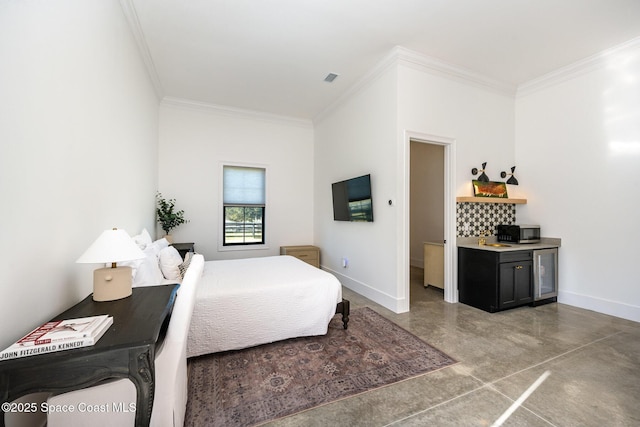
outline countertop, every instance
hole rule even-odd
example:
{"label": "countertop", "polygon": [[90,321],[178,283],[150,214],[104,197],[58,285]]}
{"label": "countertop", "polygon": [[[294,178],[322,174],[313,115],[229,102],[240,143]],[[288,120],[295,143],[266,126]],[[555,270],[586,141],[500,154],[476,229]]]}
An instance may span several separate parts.
{"label": "countertop", "polygon": [[[525,250],[534,250],[554,248],[559,248],[561,245],[561,238],[556,238],[542,237],[540,243],[519,244],[505,243],[510,246],[504,247],[497,247],[478,244],[479,237],[461,237],[457,239],[457,246],[467,248],[484,250],[498,252],[503,252]],[[504,243],[502,242],[497,242],[496,236],[486,237],[486,243]]]}

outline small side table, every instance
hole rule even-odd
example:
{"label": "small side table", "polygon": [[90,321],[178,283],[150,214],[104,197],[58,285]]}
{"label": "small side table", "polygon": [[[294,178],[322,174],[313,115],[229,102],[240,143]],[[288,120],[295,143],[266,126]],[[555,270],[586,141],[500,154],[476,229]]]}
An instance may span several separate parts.
{"label": "small side table", "polygon": [[316,268],[320,268],[320,248],[310,245],[303,245],[299,246],[280,246],[280,255],[288,255],[293,256],[305,262],[316,267]]}
{"label": "small side table", "polygon": [[170,245],[177,249],[180,255],[183,259],[184,260],[186,253],[190,252],[194,252],[194,243],[193,242],[189,243],[174,243]]}

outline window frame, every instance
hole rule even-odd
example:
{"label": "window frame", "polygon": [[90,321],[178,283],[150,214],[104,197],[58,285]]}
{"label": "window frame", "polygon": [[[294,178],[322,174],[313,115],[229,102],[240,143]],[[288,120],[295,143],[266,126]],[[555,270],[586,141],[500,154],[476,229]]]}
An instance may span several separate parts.
{"label": "window frame", "polygon": [[[219,202],[221,218],[218,223],[222,234],[218,240],[218,251],[259,250],[269,249],[269,239],[267,231],[270,229],[269,224],[269,218],[267,206],[268,204],[268,189],[269,185],[268,178],[268,166],[264,164],[229,162],[220,162],[219,174],[220,179]],[[244,204],[232,205],[225,205],[224,200],[224,171],[225,167],[236,167],[258,169],[264,170],[264,205],[248,205]],[[262,226],[262,231],[263,237],[261,242],[226,243],[225,224],[226,213],[225,208],[230,206],[247,207],[262,207],[263,211]]]}
{"label": "window frame", "polygon": [[[266,240],[266,228],[265,224],[266,218],[266,205],[255,205],[227,204],[229,205],[223,203],[223,223],[222,244],[224,247],[237,246],[249,246],[264,245]],[[250,241],[252,242],[247,242],[246,240],[242,242],[232,243],[226,242],[226,234],[227,230],[226,217],[226,212],[227,208],[244,208],[242,209],[250,208],[255,209],[257,208],[262,210],[262,220],[261,224],[262,234],[262,238],[260,242]],[[246,239],[246,228],[243,232],[243,235]],[[246,226],[247,222],[243,222],[243,226]]]}

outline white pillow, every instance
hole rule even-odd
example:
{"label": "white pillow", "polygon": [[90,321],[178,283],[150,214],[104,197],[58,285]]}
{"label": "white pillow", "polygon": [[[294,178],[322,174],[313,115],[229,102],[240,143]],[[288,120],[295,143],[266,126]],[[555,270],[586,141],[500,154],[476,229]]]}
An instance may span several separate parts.
{"label": "white pillow", "polygon": [[146,247],[143,251],[145,255],[145,259],[139,260],[133,280],[133,286],[160,285],[164,278],[161,270],[159,266],[159,261],[158,254],[160,250],[155,242]]}
{"label": "white pillow", "polygon": [[170,280],[176,280],[181,281],[182,277],[180,273],[180,266],[183,262],[182,258],[176,248],[172,246],[167,247],[162,249],[159,254],[160,268],[165,279]]}
{"label": "white pillow", "polygon": [[145,227],[140,234],[133,237],[134,242],[138,245],[140,249],[145,250],[146,246],[152,243],[152,240],[148,232]]}
{"label": "white pillow", "polygon": [[157,253],[161,252],[159,251],[169,246],[169,242],[165,239],[167,238],[162,238],[152,242],[152,244],[151,245],[155,247],[157,249]]}

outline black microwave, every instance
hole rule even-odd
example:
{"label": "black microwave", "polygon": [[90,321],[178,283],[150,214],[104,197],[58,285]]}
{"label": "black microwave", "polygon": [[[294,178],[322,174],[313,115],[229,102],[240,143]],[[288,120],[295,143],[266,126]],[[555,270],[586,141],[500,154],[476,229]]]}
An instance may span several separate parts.
{"label": "black microwave", "polygon": [[517,243],[521,244],[526,243],[536,243],[540,242],[540,226],[536,225],[498,225],[497,230],[497,241],[502,242]]}

